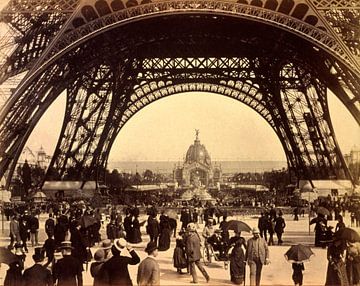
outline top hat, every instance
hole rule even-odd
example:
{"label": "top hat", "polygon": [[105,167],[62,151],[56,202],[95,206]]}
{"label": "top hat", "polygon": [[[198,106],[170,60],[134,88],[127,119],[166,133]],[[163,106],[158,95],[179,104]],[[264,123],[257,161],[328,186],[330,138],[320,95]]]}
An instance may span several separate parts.
{"label": "top hat", "polygon": [[119,251],[122,251],[126,246],[127,242],[124,238],[118,238],[120,239],[116,239],[114,240],[114,244],[115,248]]}
{"label": "top hat", "polygon": [[62,243],[61,241],[60,249],[74,249],[74,247],[72,247],[71,241],[63,241]]}
{"label": "top hat", "polygon": [[35,252],[33,256],[31,257],[35,260],[33,261],[40,261],[44,260],[44,255],[43,248],[41,247],[37,247],[33,250],[35,250]]}
{"label": "top hat", "polygon": [[110,249],[112,247],[112,243],[110,239],[106,239],[102,241],[101,244],[101,248],[107,250],[105,249]]}
{"label": "top hat", "polygon": [[252,233],[255,234],[259,234],[260,233],[259,228],[255,227],[252,229]]}
{"label": "top hat", "polygon": [[149,254],[151,254],[154,250],[158,249],[158,248],[155,242],[151,241],[147,244],[147,245],[145,249],[145,251]]}

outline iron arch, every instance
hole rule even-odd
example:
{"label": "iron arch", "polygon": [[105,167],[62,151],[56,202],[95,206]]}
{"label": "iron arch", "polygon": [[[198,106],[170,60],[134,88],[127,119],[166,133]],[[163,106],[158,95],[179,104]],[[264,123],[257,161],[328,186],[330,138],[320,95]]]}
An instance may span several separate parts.
{"label": "iron arch", "polygon": [[[44,90],[49,78],[54,87],[58,86],[57,82],[79,82],[83,81],[84,85],[71,88],[69,101],[68,119],[64,124],[52,165],[64,171],[68,164],[88,167],[91,173],[99,166],[104,166],[112,143],[118,132],[113,122],[114,114],[120,125],[128,120],[125,113],[132,104],[131,97],[142,79],[141,74],[147,74],[145,81],[164,79],[173,81],[173,85],[182,86],[196,81],[233,89],[228,84],[224,85],[221,81],[233,79],[254,79],[256,84],[263,89],[261,94],[270,94],[265,108],[278,132],[286,143],[282,142],[285,150],[290,150],[287,155],[290,164],[305,173],[308,168],[324,177],[345,177],[339,173],[346,169],[332,134],[325,140],[322,136],[321,132],[310,134],[309,129],[321,130],[321,125],[331,125],[326,113],[320,108],[318,113],[309,113],[304,120],[304,107],[313,111],[309,99],[310,85],[315,85],[315,99],[326,105],[324,87],[325,81],[320,75],[319,69],[326,69],[327,54],[317,61],[306,63],[316,53],[310,44],[304,45],[300,51],[291,49],[291,45],[297,38],[280,32],[278,41],[271,42],[268,35],[268,42],[263,42],[265,37],[259,30],[258,35],[225,32],[220,29],[211,34],[200,31],[189,36],[186,30],[180,35],[169,29],[160,33],[155,33],[157,27],[153,22],[142,19],[130,24],[111,29],[88,38],[80,45],[67,50],[50,66],[40,75],[29,77],[17,91],[13,99],[14,106],[8,105],[10,112],[2,114],[5,119],[1,131],[7,136],[8,144],[13,144],[15,134],[5,134],[9,131],[8,124],[21,119],[24,123],[37,119],[30,114],[38,108],[43,98],[34,96],[37,90]],[[198,14],[184,15],[187,20],[195,21],[202,20],[204,28],[209,21],[216,28],[216,20],[211,16]],[[10,163],[14,164],[16,157],[21,151],[20,145],[8,152],[13,158],[2,161],[0,166],[2,173]],[[75,117],[75,108],[81,100],[90,104],[79,107],[80,114],[85,113],[85,109],[90,107],[91,111],[87,111],[87,117]],[[277,47],[281,41],[284,36],[289,43],[282,46],[285,50],[280,53]],[[295,66],[289,68],[282,74],[284,62],[293,61]],[[33,97],[33,105],[26,107],[26,100]],[[26,108],[27,116],[19,107],[22,103]],[[301,105],[297,111],[292,106],[298,104],[298,97]],[[333,149],[326,150],[325,145],[330,142]],[[93,70],[88,73],[87,66],[94,64]],[[308,51],[309,59],[302,55],[304,50]],[[18,137],[24,142],[27,134]],[[153,27],[152,33],[143,27]],[[329,163],[335,158],[336,167]],[[238,22],[238,26],[243,26],[247,22]],[[94,42],[98,44],[98,49],[93,49]],[[234,20],[234,17],[226,17],[227,21]],[[176,18],[180,22],[189,22],[180,18]],[[79,96],[79,90],[86,90],[83,94]],[[174,20],[165,16],[164,21]],[[241,63],[247,58],[247,66]],[[218,49],[211,49],[215,43]],[[164,44],[167,49],[158,48]],[[312,84],[312,78],[319,80]],[[96,127],[90,127],[90,120]],[[138,38],[130,37],[135,33]],[[300,117],[293,111],[300,112]],[[322,174],[319,169],[326,170]],[[91,146],[87,141],[93,141]],[[9,150],[7,146],[5,153]]]}

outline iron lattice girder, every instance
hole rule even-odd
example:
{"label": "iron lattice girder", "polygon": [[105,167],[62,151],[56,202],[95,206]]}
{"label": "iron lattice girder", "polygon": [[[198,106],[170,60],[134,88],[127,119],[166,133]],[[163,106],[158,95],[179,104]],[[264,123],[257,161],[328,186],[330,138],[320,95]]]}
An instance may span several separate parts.
{"label": "iron lattice girder", "polygon": [[[78,11],[74,18],[81,19],[82,24],[78,26],[73,24],[68,33],[64,34],[51,49],[46,56],[47,60],[72,46],[76,43],[80,43],[89,37],[96,35],[96,33],[108,30],[115,26],[124,24],[140,17],[154,17],[160,15],[170,15],[188,13],[207,13],[210,15],[227,15],[233,17],[238,17],[251,19],[255,21],[260,21],[284,29],[312,42],[316,46],[327,51],[334,56],[340,59],[351,68],[359,74],[360,70],[359,64],[353,57],[344,44],[336,38],[336,35],[327,30],[325,23],[321,21],[320,17],[316,12],[312,10],[312,5],[306,1],[297,1],[298,6],[305,5],[308,9],[302,19],[284,13],[285,10],[277,11],[276,9],[281,9],[282,5],[277,6],[274,12],[272,9],[265,8],[266,5],[260,1],[260,7],[242,3],[218,1],[175,0],[177,1],[155,2],[139,5],[131,6],[126,9],[114,10],[109,9],[110,13],[99,16],[95,8],[90,5],[86,5]],[[317,18],[315,26],[306,22],[306,15]],[[84,11],[85,7],[87,11],[90,11],[93,16],[88,19]],[[296,11],[295,1],[291,7],[287,13]]]}
{"label": "iron lattice girder", "polygon": [[[116,135],[131,116],[148,104],[163,97],[176,93],[190,91],[197,91],[201,90],[219,93],[232,97],[235,93],[225,92],[232,89],[231,84],[225,81],[221,78],[212,78],[210,73],[207,72],[194,76],[198,73],[192,70],[197,68],[196,63],[204,64],[203,59],[177,59],[173,63],[178,64],[183,69],[187,65],[188,74],[182,74],[182,77],[178,78],[171,73],[161,77],[159,76],[146,80],[141,76],[131,81],[140,82],[146,82],[139,86],[134,86],[135,91],[131,96],[126,99],[126,95],[121,102],[121,112],[116,113],[119,115],[112,114],[112,124],[110,127],[117,131],[111,133]],[[337,168],[341,168],[341,165],[334,168],[329,160],[330,156],[337,157],[336,149],[331,151],[331,156],[326,148],[326,144],[319,144],[319,140],[322,140],[320,133],[315,143],[314,138],[297,142],[297,145],[302,145],[302,149],[288,158],[304,157],[296,162],[305,164],[300,169],[305,170],[307,165],[316,170],[314,172],[320,172],[316,168],[323,167],[324,176],[333,177],[339,176]],[[238,85],[237,99],[247,104],[264,116],[265,119],[268,118],[269,112],[264,106],[264,102],[270,102],[272,99],[265,99],[259,92],[259,86],[243,88],[244,84],[240,90],[239,88],[242,79],[238,79],[238,83],[233,82],[233,86]],[[299,113],[296,116],[285,118],[294,126],[300,125],[304,118],[304,108],[311,109],[311,104],[303,99],[300,105],[291,104],[287,104],[288,111]],[[298,78],[292,79],[288,74],[283,81],[287,83],[281,89],[286,90],[289,82],[298,82],[297,87],[298,90],[303,90],[307,88]],[[292,136],[300,135],[301,138],[309,137],[307,128],[298,128],[297,133]],[[213,74],[221,74],[224,72],[219,67],[211,65],[202,68],[216,71]],[[137,64],[136,72],[132,71],[129,74],[147,74],[144,72],[139,72],[140,60],[134,60]],[[278,134],[284,135],[285,131],[279,133],[271,119],[267,120]],[[272,114],[275,115],[274,108],[277,104],[272,103]],[[157,66],[161,66],[161,62],[157,58],[155,61]],[[306,99],[309,94],[303,93],[300,96]],[[321,159],[316,162],[312,156],[314,155]],[[292,145],[283,141],[283,146],[290,146]],[[147,67],[149,64],[149,59],[145,60]],[[210,58],[207,63],[215,63]],[[132,88],[133,82],[130,82],[130,91]],[[299,93],[295,93],[294,97],[299,97]],[[299,167],[294,160],[294,167]],[[111,146],[112,142],[108,142],[107,146]],[[104,150],[107,155],[110,150]],[[176,65],[171,67],[176,70]],[[311,175],[316,178],[316,173]],[[324,114],[316,114],[320,117]],[[291,89],[295,88],[292,83]],[[253,81],[257,80],[255,75]],[[224,62],[231,62],[229,59]],[[115,107],[114,111],[120,107]],[[286,141],[286,137],[281,140]],[[236,62],[240,63],[239,58]],[[319,125],[324,124],[320,121]],[[164,60],[165,63],[170,61]],[[98,148],[101,149],[98,143]]]}
{"label": "iron lattice girder", "polygon": [[[359,35],[359,5],[357,1],[337,0],[297,0],[293,1],[283,0],[258,1],[242,0],[240,4],[232,1],[168,1],[164,2],[158,1],[132,1],[109,0],[90,1],[68,0],[51,1],[45,0],[10,0],[8,4],[0,13],[0,21],[6,22],[22,34],[13,45],[18,47],[8,58],[0,71],[0,82],[34,66],[36,60],[40,65],[47,58],[74,44],[74,42],[80,42],[87,36],[111,27],[117,24],[123,24],[141,16],[150,17],[168,13],[192,13],[227,14],[232,16],[243,17],[281,27],[308,39],[337,55],[360,72],[359,59],[352,59],[352,54],[359,57]],[[328,13],[338,13],[337,16],[332,16]],[[349,17],[349,10],[353,16]],[[51,42],[56,34],[56,39]]]}
{"label": "iron lattice girder", "polygon": [[[27,128],[27,122],[32,123],[28,129],[32,131],[36,118],[30,113],[18,113],[22,106],[27,106],[27,97],[33,96],[35,101],[30,109],[40,110],[41,102],[50,101],[45,95],[51,85],[58,86],[56,82],[71,83],[83,82],[81,97],[74,89],[72,97],[76,99],[80,96],[85,102],[94,91],[100,100],[108,96],[112,101],[103,100],[104,106],[109,112],[101,115],[99,104],[92,104],[90,113],[94,115],[93,119],[102,117],[102,123],[88,124],[92,120],[88,117],[67,116],[52,165],[59,170],[75,166],[95,172],[98,166],[104,166],[113,141],[125,122],[142,107],[139,102],[149,99],[148,104],[161,97],[183,91],[210,88],[210,91],[239,98],[265,117],[272,125],[280,138],[291,166],[305,173],[309,167],[313,178],[319,173],[320,163],[311,157],[313,139],[298,143],[292,138],[298,135],[291,130],[291,124],[297,125],[301,115],[290,122],[281,97],[281,88],[291,93],[291,89],[301,90],[302,97],[307,97],[306,89],[309,83],[300,81],[295,68],[303,70],[303,74],[316,78],[322,83],[328,76],[327,55],[319,54],[309,45],[276,30],[268,29],[265,36],[260,28],[257,33],[251,31],[249,23],[239,21],[237,26],[228,25],[238,32],[212,29],[217,22],[213,22],[210,28],[213,34],[206,33],[201,29],[193,31],[186,39],[187,32],[195,23],[191,23],[179,34],[173,33],[172,26],[160,23],[165,29],[159,30],[153,21],[139,23],[103,34],[86,42],[80,47],[63,56],[56,64],[39,78],[34,78],[31,86],[25,88],[14,108],[10,106],[5,118],[5,125],[0,126],[4,149],[10,152],[3,155],[0,167],[7,165],[2,162],[13,162],[22,149],[20,144],[15,148],[9,148],[14,141],[25,142],[29,133],[14,135],[9,127],[14,121]],[[184,53],[189,56],[177,61],[167,60],[167,64],[172,70],[165,70],[154,55],[162,54],[175,58]],[[325,164],[330,156],[336,157],[340,163],[341,153],[337,150],[328,150],[315,148],[314,152],[323,153]],[[347,166],[326,166],[326,173],[323,177],[330,177],[340,173]],[[88,72],[104,68],[113,72],[103,73],[104,80],[98,83],[97,88],[93,88],[97,73]],[[280,73],[289,62],[294,64],[283,77]],[[179,22],[201,21],[197,17],[185,20],[180,17]],[[304,137],[310,137],[304,127],[300,132]],[[168,80],[172,81],[165,89],[160,85]],[[81,113],[89,106],[81,105],[77,110]],[[285,107],[296,111],[302,108],[289,105]],[[207,18],[202,28],[205,29],[211,19]],[[70,103],[68,113],[75,108],[74,103]],[[223,46],[225,57],[221,57],[221,46]],[[82,138],[93,138],[91,144]],[[304,156],[300,150],[310,150]],[[146,73],[141,72],[141,67],[147,68]],[[67,126],[72,127],[67,134],[65,131]],[[8,153],[12,159],[4,160]],[[220,60],[214,60],[213,52]],[[94,155],[91,160],[89,155],[92,151]],[[50,95],[52,101],[56,93]],[[70,138],[76,138],[70,142],[66,142]],[[245,91],[244,86],[252,87]],[[287,41],[281,44],[285,36]],[[217,47],[214,51],[208,47]],[[244,85],[246,79],[251,82]],[[333,130],[329,137],[334,137]],[[145,94],[141,97],[140,90]],[[119,70],[118,74],[112,71]],[[241,93],[245,94],[242,100]],[[110,86],[118,88],[113,90]],[[243,85],[236,86],[239,82]],[[311,167],[310,162],[316,167]]]}

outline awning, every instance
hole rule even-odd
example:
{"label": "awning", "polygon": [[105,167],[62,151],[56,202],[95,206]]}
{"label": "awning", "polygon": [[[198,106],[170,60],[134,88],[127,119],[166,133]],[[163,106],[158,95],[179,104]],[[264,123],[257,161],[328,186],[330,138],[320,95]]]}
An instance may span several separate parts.
{"label": "awning", "polygon": [[[48,191],[54,191],[65,190],[63,191],[70,190],[76,190],[81,189],[81,187],[83,183],[82,181],[46,181],[43,186],[41,190]],[[85,190],[95,190],[96,188],[96,181],[86,181],[82,189]]]}

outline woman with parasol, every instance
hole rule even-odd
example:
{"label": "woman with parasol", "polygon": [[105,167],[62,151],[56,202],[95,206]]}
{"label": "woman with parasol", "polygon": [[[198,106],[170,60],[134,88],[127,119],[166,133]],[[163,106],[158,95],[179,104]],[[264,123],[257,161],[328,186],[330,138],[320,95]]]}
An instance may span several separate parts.
{"label": "woman with parasol", "polygon": [[295,286],[299,286],[303,285],[303,271],[305,270],[304,266],[304,262],[309,261],[310,257],[315,254],[312,251],[310,247],[300,244],[296,245],[291,246],[289,250],[284,255],[287,260],[292,263],[293,274],[292,276]]}
{"label": "woman with parasol", "polygon": [[350,285],[360,285],[360,233],[355,230],[351,228],[345,227],[336,232],[335,232],[334,236],[338,239],[346,242],[346,254],[347,252],[346,259],[346,268],[348,280]]}
{"label": "woman with parasol", "polygon": [[327,251],[328,266],[327,270],[326,279],[325,285],[337,285],[342,286],[349,285],[346,270],[346,266],[343,260],[344,256],[345,249],[345,245],[344,241],[335,237],[333,241],[329,243]]}
{"label": "woman with parasol", "polygon": [[245,265],[246,267],[245,258],[245,253],[244,248],[246,251],[246,244],[245,239],[241,236],[241,232],[239,231],[240,232],[235,232],[236,235],[230,239],[230,242],[233,247],[230,256],[230,277],[232,282],[239,285],[243,283],[244,283],[245,277]]}

